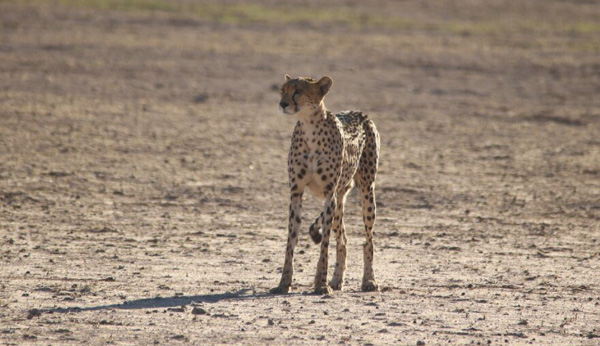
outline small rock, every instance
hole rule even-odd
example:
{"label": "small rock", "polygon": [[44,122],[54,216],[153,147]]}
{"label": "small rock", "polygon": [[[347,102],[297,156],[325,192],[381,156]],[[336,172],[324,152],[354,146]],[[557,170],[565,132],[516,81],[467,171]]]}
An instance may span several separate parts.
{"label": "small rock", "polygon": [[208,99],[208,95],[204,93],[200,93],[202,94],[198,94],[195,98],[194,96],[194,102],[197,103],[204,103]]}
{"label": "small rock", "polygon": [[592,332],[590,332],[585,336],[589,339],[598,338],[600,338],[600,334],[596,334]]}
{"label": "small rock", "polygon": [[32,309],[28,311],[28,314],[27,319],[31,319],[35,317],[38,317],[42,315],[42,311],[38,309]]}
{"label": "small rock", "polygon": [[403,326],[407,325],[405,323],[397,322],[391,322],[387,324],[389,325],[387,326]]}
{"label": "small rock", "polygon": [[425,342],[420,340],[419,341],[418,340],[416,344],[417,346],[421,346],[425,345]]}
{"label": "small rock", "polygon": [[268,319],[268,325],[270,326],[274,325],[274,321],[272,319]]}
{"label": "small rock", "polygon": [[192,314],[195,315],[206,315],[209,313],[206,310],[200,307],[197,306],[192,309]]}

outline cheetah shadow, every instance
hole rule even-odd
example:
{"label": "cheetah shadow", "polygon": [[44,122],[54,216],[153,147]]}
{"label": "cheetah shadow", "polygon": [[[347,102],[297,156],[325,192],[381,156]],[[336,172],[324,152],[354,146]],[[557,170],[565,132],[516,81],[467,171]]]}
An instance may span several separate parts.
{"label": "cheetah shadow", "polygon": [[41,310],[42,312],[51,313],[62,313],[79,312],[117,309],[122,310],[151,309],[180,307],[194,303],[216,303],[225,300],[248,300],[273,298],[277,296],[264,292],[250,293],[254,289],[246,288],[233,292],[203,295],[185,296],[163,297],[147,298],[125,301],[124,303],[116,304],[82,307],[54,308]]}

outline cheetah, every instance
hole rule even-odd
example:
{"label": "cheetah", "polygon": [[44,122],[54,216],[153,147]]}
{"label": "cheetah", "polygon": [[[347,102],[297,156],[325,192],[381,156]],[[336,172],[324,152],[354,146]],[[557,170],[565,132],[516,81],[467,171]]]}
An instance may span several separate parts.
{"label": "cheetah", "polygon": [[[319,294],[329,294],[334,290],[342,290],[346,265],[346,247],[347,239],[343,222],[344,204],[348,193],[355,184],[360,192],[366,235],[366,242],[363,248],[364,269],[362,283],[362,291],[377,291],[378,287],[373,269],[374,246],[373,241],[373,227],[376,213],[375,182],[378,166],[380,142],[379,134],[373,122],[366,115],[359,111],[347,111],[334,115],[324,106],[324,98],[333,84],[331,77],[325,76],[318,80],[306,77],[292,78],[285,74],[285,81],[281,90],[280,110],[287,115],[293,115],[298,119],[292,137],[288,160],[288,170],[290,193],[289,219],[287,245],[281,280],[278,286],[269,291],[274,294],[288,293],[292,282],[293,270],[293,256],[298,240],[301,223],[302,201],[303,194],[306,188],[317,198],[324,201],[323,210],[308,229],[313,242],[321,244],[320,253],[314,284],[314,293]],[[331,282],[327,283],[328,251],[331,229],[336,237],[336,264]]]}

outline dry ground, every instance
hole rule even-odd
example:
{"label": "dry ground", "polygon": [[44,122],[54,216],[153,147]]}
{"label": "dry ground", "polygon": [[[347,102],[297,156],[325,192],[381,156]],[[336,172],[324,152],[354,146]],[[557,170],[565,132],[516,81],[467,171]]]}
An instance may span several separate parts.
{"label": "dry ground", "polygon": [[[268,0],[252,5],[234,1],[200,4],[189,1],[32,0],[0,2],[0,339],[3,343],[84,344],[271,343],[432,344],[449,343],[500,344],[596,344],[600,343],[600,7],[596,1],[377,1],[366,7],[349,0],[284,6]],[[382,135],[382,154],[378,188],[376,272],[383,292],[360,293],[363,237],[357,198],[353,193],[348,200],[349,266],[345,290],[326,297],[309,294],[319,252],[306,233],[301,239],[293,295],[272,296],[265,293],[278,283],[285,248],[287,211],[286,158],[293,121],[277,113],[278,91],[284,74],[334,77],[335,84],[327,100],[331,110],[358,108],[371,114]],[[307,199],[304,228],[317,213],[318,203]]]}

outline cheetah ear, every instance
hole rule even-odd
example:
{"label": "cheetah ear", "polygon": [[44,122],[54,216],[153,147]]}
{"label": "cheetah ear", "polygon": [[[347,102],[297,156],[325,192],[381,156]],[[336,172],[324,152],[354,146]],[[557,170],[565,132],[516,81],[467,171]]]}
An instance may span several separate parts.
{"label": "cheetah ear", "polygon": [[285,82],[287,82],[293,78],[287,74],[285,74]]}
{"label": "cheetah ear", "polygon": [[323,76],[317,83],[318,87],[319,86],[322,96],[324,96],[327,94],[331,87],[333,83],[333,82],[332,78],[328,76]]}

